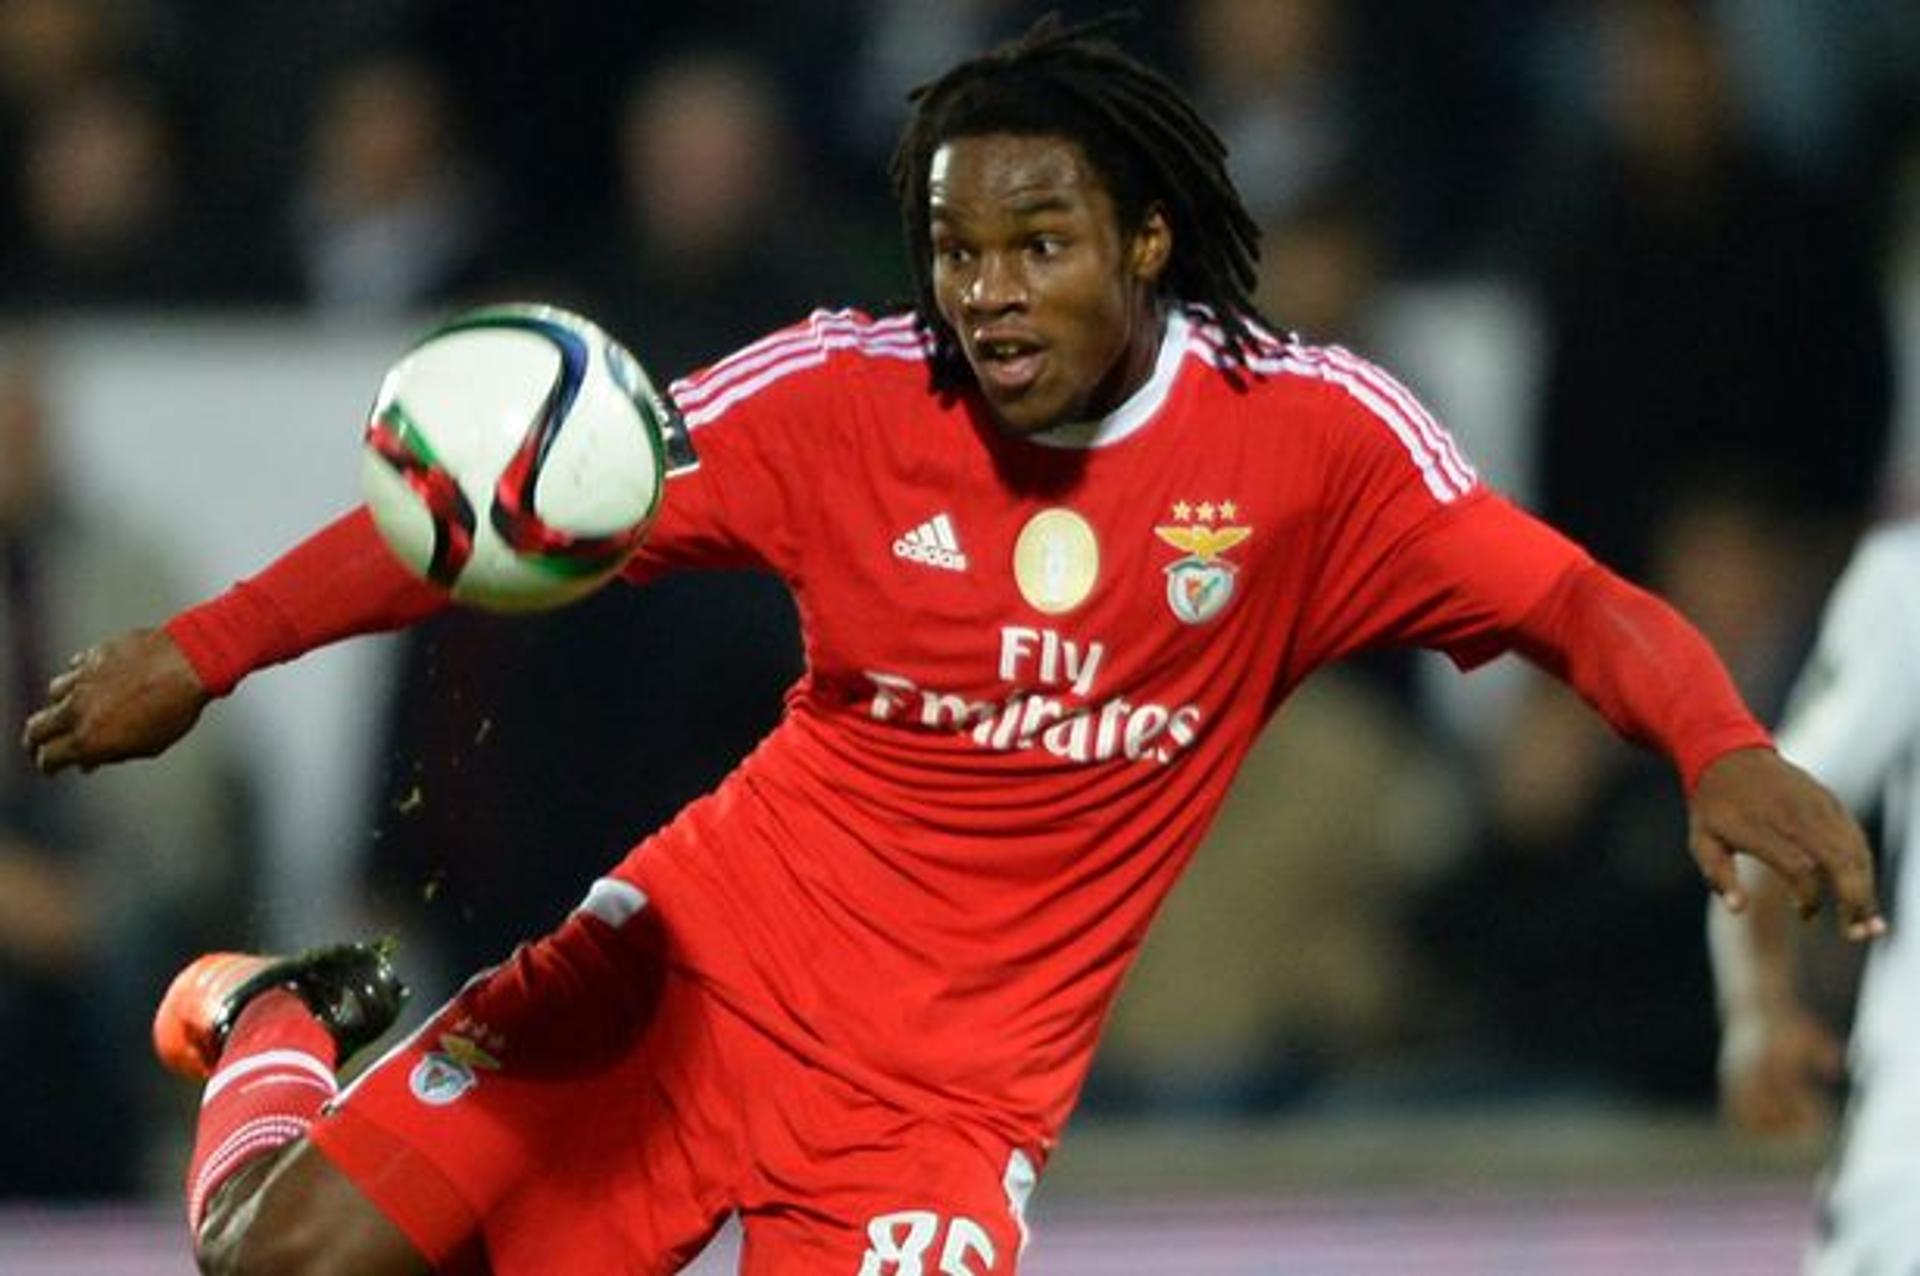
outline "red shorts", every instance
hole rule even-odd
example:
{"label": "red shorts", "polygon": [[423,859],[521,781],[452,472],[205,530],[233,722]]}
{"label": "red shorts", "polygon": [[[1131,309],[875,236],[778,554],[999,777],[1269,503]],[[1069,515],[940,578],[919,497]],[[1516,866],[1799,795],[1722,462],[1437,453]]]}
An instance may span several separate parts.
{"label": "red shorts", "polygon": [[1015,1149],[883,1103],[783,1049],[662,958],[649,914],[602,909],[620,925],[584,911],[464,989],[422,1029],[350,1086],[311,1132],[315,1143],[441,1272],[589,1276],[677,1271],[694,1257],[731,1213],[740,1215],[745,1238],[741,1270],[749,1276],[1004,1276],[1015,1272],[1024,1235],[1021,1211],[1034,1179],[1030,1161]]}

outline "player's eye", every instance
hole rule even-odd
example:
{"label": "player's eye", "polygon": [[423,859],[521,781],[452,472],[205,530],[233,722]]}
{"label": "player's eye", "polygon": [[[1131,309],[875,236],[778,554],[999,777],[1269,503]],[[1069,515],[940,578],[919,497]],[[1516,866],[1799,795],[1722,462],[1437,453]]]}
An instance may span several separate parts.
{"label": "player's eye", "polygon": [[1065,251],[1068,242],[1063,237],[1056,235],[1038,235],[1029,240],[1028,252],[1035,257],[1044,258],[1054,257]]}

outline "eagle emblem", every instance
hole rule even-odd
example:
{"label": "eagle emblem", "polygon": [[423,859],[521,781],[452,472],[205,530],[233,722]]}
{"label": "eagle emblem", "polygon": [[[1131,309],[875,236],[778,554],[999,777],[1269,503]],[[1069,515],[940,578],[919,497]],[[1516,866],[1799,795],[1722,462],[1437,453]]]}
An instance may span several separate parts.
{"label": "eagle emblem", "polygon": [[1182,501],[1174,506],[1175,519],[1186,519],[1197,513],[1200,521],[1155,526],[1155,534],[1165,543],[1182,552],[1183,557],[1166,566],[1166,596],[1171,611],[1183,623],[1197,625],[1215,618],[1226,608],[1234,593],[1238,565],[1222,556],[1252,536],[1253,528],[1238,524],[1213,525],[1215,516],[1230,518],[1238,512],[1232,502],[1192,506]]}

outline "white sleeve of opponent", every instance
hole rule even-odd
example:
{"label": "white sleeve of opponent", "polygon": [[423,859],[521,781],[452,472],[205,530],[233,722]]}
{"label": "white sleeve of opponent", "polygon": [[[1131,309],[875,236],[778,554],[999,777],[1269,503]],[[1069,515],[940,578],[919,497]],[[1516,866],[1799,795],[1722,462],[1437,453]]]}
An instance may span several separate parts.
{"label": "white sleeve of opponent", "polygon": [[1903,746],[1920,733],[1920,522],[1909,522],[1870,534],[1860,545],[1829,599],[1813,652],[1794,689],[1778,738],[1780,752],[1818,777],[1855,811],[1865,811],[1878,797]]}

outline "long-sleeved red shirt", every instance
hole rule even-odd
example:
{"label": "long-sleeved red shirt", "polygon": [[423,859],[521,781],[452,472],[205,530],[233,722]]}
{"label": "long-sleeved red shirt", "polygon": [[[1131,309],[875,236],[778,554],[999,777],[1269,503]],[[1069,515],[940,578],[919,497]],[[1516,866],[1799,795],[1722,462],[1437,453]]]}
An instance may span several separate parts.
{"label": "long-sleeved red shirt", "polygon": [[[659,521],[627,574],[637,582],[678,567],[755,564],[780,574],[796,595],[808,660],[782,723],[721,788],[634,849],[618,873],[645,891],[664,924],[670,959],[804,1057],[894,1102],[971,1122],[1044,1153],[1072,1106],[1104,1013],[1160,902],[1197,846],[1256,734],[1291,690],[1317,668],[1365,648],[1413,644],[1444,650],[1465,666],[1517,649],[1570,680],[1621,733],[1667,752],[1689,787],[1720,753],[1768,742],[1703,639],[1666,605],[1605,571],[1557,533],[1484,488],[1453,440],[1417,399],[1378,367],[1342,350],[1270,341],[1237,384],[1222,372],[1219,334],[1197,318],[1173,316],[1151,379],[1107,419],[1022,440],[998,434],[968,398],[930,392],[925,345],[908,320],[821,313],[674,387],[702,463],[671,482]],[[442,604],[386,556],[366,515],[352,514],[224,597],[177,617],[170,627],[210,687],[223,692],[250,670],[351,633],[400,626]]]}

